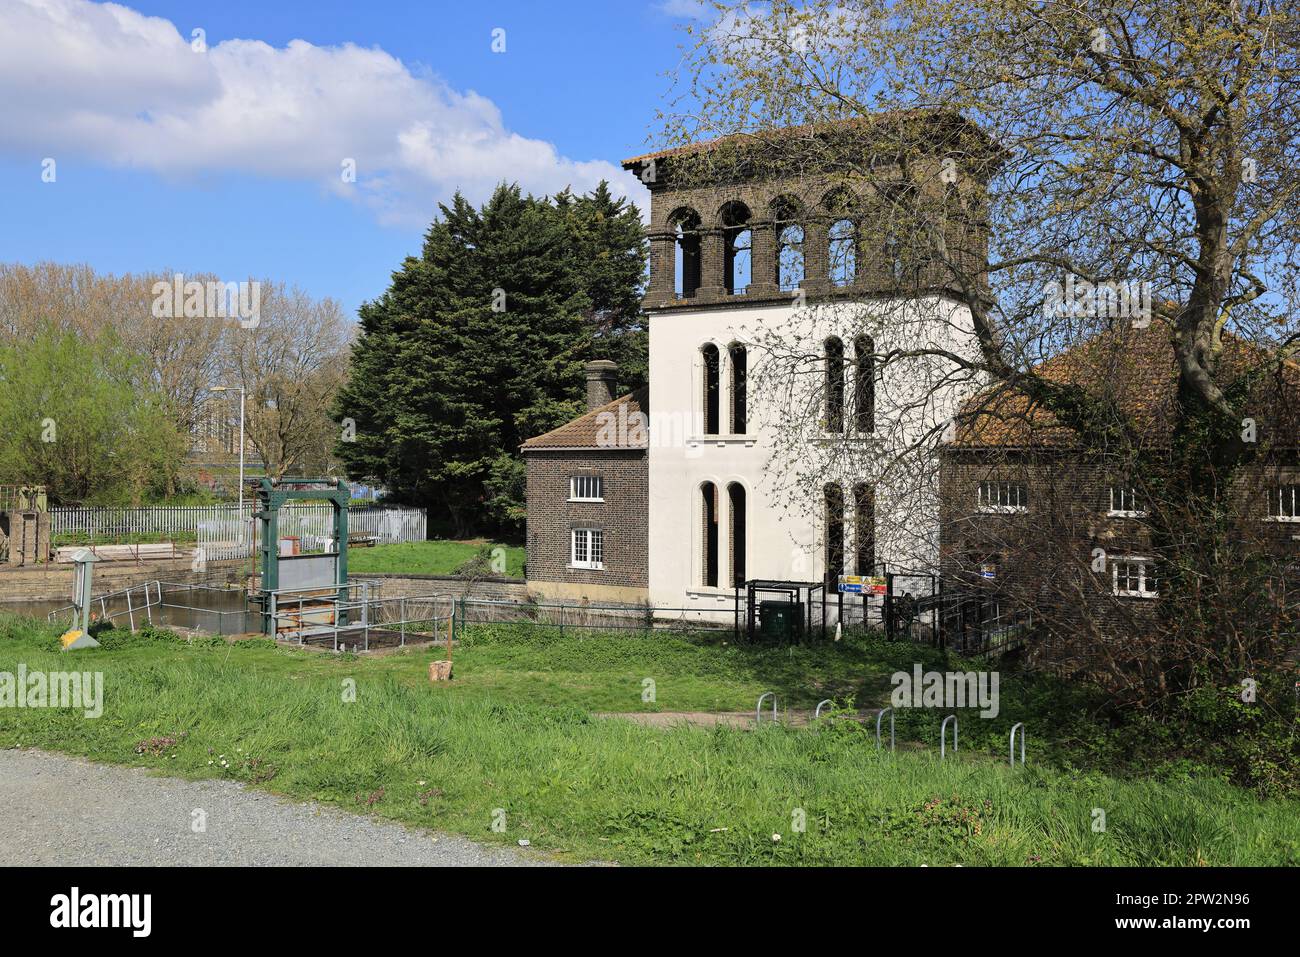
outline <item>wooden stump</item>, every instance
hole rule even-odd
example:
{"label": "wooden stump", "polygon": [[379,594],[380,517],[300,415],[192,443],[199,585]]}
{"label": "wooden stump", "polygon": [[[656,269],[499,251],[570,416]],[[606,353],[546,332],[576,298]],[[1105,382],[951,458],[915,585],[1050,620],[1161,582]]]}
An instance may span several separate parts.
{"label": "wooden stump", "polygon": [[452,661],[432,661],[429,667],[429,679],[431,682],[448,681],[452,678]]}

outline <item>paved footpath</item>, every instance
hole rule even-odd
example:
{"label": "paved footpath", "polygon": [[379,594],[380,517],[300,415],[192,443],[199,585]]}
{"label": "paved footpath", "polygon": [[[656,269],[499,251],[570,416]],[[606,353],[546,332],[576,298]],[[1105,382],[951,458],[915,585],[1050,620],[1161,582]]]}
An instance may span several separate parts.
{"label": "paved footpath", "polygon": [[[146,865],[469,866],[535,866],[550,863],[543,858],[506,848],[486,847],[460,837],[417,831],[313,803],[296,803],[228,781],[191,781],[155,776],[143,770],[100,764],[38,750],[0,750],[0,865],[71,865],[128,866]],[[206,813],[206,831],[196,834],[191,827],[196,808]]]}

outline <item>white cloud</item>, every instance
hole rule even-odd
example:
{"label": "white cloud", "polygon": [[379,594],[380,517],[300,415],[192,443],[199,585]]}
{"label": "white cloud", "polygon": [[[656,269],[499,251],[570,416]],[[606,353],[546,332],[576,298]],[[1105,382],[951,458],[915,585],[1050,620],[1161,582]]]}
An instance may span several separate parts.
{"label": "white cloud", "polygon": [[[418,76],[383,49],[354,46],[320,47],[298,39],[279,49],[257,40],[227,39],[197,53],[171,22],[118,5],[77,0],[0,0],[0,150],[73,162],[88,161],[178,175],[230,171],[311,181],[370,206],[383,221],[419,225],[427,223],[435,200],[446,200],[458,187],[473,200],[483,200],[499,180],[518,182],[527,191],[549,194],[568,185],[581,192],[608,178],[615,191],[645,203],[645,189],[630,175],[605,160],[577,161],[561,156],[552,144],[510,132],[494,102],[472,91],[457,91],[437,76]],[[356,184],[345,184],[340,175],[345,158],[356,161]]]}

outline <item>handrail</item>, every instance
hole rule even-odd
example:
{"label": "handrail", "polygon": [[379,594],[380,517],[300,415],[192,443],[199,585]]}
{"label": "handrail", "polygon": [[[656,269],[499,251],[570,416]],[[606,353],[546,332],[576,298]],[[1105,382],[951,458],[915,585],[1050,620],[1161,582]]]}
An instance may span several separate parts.
{"label": "handrail", "polygon": [[[157,580],[149,580],[120,590],[89,598],[88,604],[99,603],[101,612],[99,620],[110,620],[127,613],[133,624],[135,611],[145,611],[162,603],[161,582]],[[74,602],[51,610],[47,615],[47,622],[53,622],[59,616],[69,611],[75,611],[78,607]],[[128,608],[108,615],[106,603],[125,597]],[[132,606],[131,595],[140,591],[143,588],[145,595],[144,605]],[[151,599],[149,591],[151,585],[155,588],[156,600]]]}

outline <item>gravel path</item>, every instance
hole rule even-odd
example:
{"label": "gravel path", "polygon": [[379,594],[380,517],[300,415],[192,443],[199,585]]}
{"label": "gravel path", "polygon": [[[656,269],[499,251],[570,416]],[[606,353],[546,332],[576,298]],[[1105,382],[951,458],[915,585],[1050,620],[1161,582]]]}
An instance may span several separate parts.
{"label": "gravel path", "polygon": [[[35,750],[0,750],[0,866],[22,865],[107,866],[163,865],[468,866],[545,865],[547,860],[502,848],[480,846],[464,838],[416,831],[312,803],[295,803],[227,781],[187,781]],[[191,826],[198,808],[206,814],[206,831],[195,834]]]}

